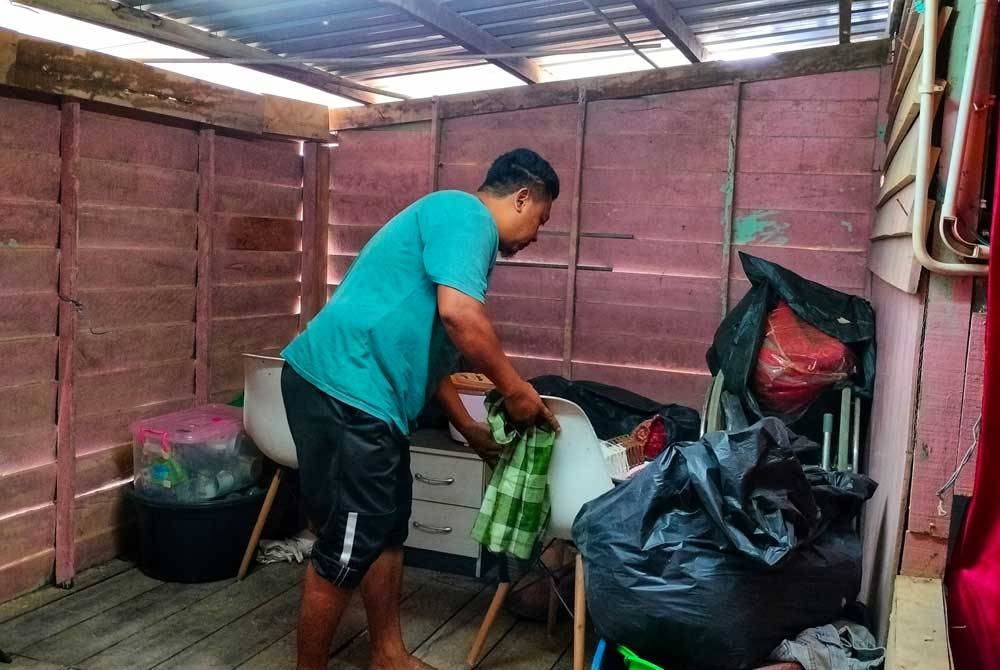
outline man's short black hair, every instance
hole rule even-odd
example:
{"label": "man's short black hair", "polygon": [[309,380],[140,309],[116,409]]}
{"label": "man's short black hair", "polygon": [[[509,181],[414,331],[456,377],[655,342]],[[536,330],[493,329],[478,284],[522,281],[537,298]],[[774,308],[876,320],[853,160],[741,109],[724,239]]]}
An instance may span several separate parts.
{"label": "man's short black hair", "polygon": [[496,196],[505,196],[525,187],[539,190],[554,201],[558,196],[560,191],[559,178],[550,164],[536,152],[525,148],[518,148],[503,154],[496,159],[489,169],[482,185],[479,190]]}

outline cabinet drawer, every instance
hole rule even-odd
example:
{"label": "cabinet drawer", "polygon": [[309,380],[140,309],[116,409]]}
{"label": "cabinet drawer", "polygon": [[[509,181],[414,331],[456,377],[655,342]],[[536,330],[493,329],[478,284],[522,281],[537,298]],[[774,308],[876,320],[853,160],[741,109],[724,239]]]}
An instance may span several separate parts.
{"label": "cabinet drawer", "polygon": [[483,492],[483,465],[481,461],[461,458],[453,458],[417,452],[411,453],[411,468],[413,475],[413,499],[476,508],[480,508]]}
{"label": "cabinet drawer", "polygon": [[414,500],[408,538],[406,546],[449,554],[477,558],[480,554],[480,545],[470,535],[478,510],[470,508]]}

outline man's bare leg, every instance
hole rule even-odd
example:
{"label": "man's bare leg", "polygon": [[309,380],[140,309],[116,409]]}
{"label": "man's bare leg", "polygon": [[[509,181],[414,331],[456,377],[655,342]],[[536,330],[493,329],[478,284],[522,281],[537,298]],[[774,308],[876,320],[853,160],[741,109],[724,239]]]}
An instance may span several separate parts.
{"label": "man's bare leg", "polygon": [[403,548],[395,547],[386,549],[368,571],[361,585],[361,591],[366,611],[371,641],[372,655],[371,670],[434,670],[430,666],[415,658],[406,650],[402,637],[400,615],[403,563]]}
{"label": "man's bare leg", "polygon": [[304,581],[302,604],[299,617],[297,642],[298,650],[297,670],[326,670],[329,661],[332,638],[343,614],[350,602],[353,591],[335,585],[319,576],[310,562],[307,568]]}

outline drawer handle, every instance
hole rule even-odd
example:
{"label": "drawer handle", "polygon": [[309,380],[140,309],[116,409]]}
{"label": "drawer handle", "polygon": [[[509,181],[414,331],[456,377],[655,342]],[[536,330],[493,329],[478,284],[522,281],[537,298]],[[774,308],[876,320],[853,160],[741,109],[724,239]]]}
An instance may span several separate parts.
{"label": "drawer handle", "polygon": [[456,480],[452,477],[445,479],[439,479],[428,477],[418,472],[414,477],[418,481],[425,484],[435,486],[445,486],[454,484]]}
{"label": "drawer handle", "polygon": [[412,522],[413,527],[424,532],[432,534],[439,534],[443,535],[452,533],[453,529],[450,527],[441,527],[424,525],[417,521]]}

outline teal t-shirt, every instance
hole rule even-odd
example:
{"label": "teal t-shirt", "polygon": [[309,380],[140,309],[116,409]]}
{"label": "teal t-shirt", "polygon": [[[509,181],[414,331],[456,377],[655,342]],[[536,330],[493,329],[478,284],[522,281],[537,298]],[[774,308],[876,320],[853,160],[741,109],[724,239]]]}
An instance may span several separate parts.
{"label": "teal t-shirt", "polygon": [[449,286],[483,303],[499,244],[498,229],[488,210],[476,196],[461,191],[441,191],[423,197],[398,214],[373,236],[346,274],[330,301],[281,354],[298,373],[327,394],[398,427],[406,435],[443,376],[453,371],[458,355],[437,313],[437,285]]}

